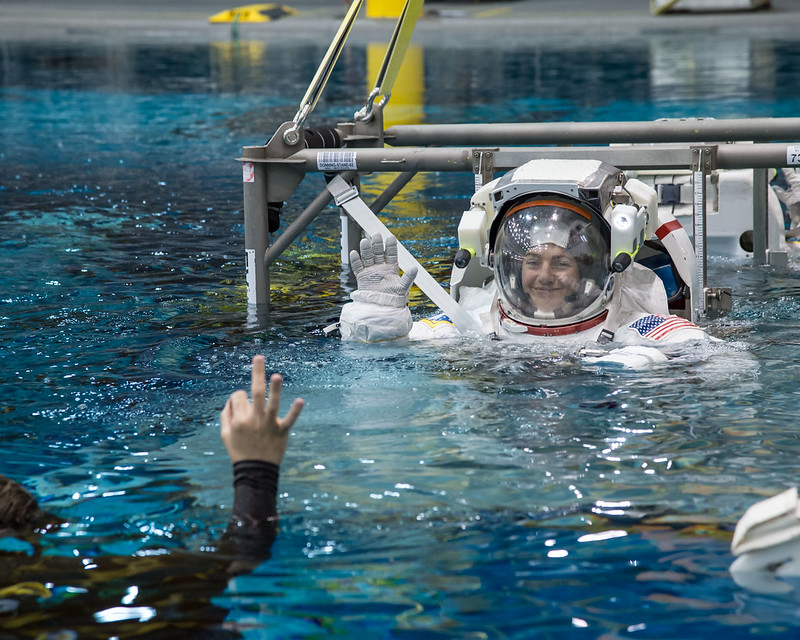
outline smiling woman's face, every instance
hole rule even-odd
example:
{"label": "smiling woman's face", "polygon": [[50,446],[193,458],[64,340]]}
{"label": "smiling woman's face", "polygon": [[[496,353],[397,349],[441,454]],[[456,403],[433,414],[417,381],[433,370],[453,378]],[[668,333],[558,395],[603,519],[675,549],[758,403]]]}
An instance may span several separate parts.
{"label": "smiling woman's face", "polygon": [[567,297],[573,294],[578,290],[580,279],[580,274],[576,260],[568,254],[566,250],[554,244],[547,244],[531,247],[523,258],[521,281],[523,290],[527,293],[537,310],[547,312],[551,312],[564,306]]}

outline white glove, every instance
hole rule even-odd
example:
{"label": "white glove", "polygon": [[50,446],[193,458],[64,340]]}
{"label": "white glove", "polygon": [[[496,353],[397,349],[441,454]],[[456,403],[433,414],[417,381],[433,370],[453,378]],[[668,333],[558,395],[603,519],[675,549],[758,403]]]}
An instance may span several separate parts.
{"label": "white glove", "polygon": [[603,355],[597,355],[587,352],[579,352],[579,354],[586,363],[592,365],[607,365],[620,366],[627,369],[642,369],[668,361],[668,359],[661,351],[653,347],[641,346],[627,346],[615,349]]}
{"label": "white glove", "polygon": [[358,302],[364,302],[393,307],[405,307],[408,303],[410,288],[417,274],[417,269],[413,267],[400,276],[399,271],[397,241],[393,235],[387,237],[385,244],[380,234],[375,234],[371,240],[364,238],[360,244],[360,254],[356,251],[350,252],[350,263],[357,279],[358,289],[350,294],[351,299]]}

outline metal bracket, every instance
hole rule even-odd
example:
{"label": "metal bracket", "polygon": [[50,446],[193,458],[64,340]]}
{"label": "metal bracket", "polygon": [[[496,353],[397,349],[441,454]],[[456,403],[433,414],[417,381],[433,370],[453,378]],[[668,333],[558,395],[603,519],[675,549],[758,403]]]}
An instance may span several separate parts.
{"label": "metal bracket", "polygon": [[704,289],[705,301],[705,306],[706,312],[712,311],[719,312],[728,312],[732,310],[732,292],[730,287],[711,287]]}
{"label": "metal bracket", "polygon": [[777,251],[767,250],[767,263],[772,267],[780,270],[788,268],[788,251]]}
{"label": "metal bracket", "polygon": [[493,148],[489,149],[473,149],[471,153],[472,165],[473,172],[475,175],[475,191],[479,190],[483,185],[489,182],[493,179],[494,171],[494,153],[500,148]]}
{"label": "metal bracket", "polygon": [[342,141],[346,146],[356,148],[376,148],[381,149],[384,145],[384,117],[383,110],[380,104],[374,104],[371,109],[369,117],[365,119],[355,119],[351,122],[338,123],[337,128],[340,132],[342,137]]}
{"label": "metal bracket", "polygon": [[691,146],[692,156],[692,160],[691,171],[702,171],[707,174],[713,172],[717,167],[717,157],[718,145],[704,145],[700,146]]}

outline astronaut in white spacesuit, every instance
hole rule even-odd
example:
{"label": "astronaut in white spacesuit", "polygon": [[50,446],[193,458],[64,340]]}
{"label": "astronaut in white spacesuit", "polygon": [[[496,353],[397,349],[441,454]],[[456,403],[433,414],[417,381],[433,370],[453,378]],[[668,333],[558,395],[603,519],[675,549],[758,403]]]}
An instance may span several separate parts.
{"label": "astronaut in white spacesuit", "polygon": [[[675,219],[658,218],[655,191],[636,180],[627,180],[621,170],[597,161],[531,161],[483,187],[475,195],[459,226],[462,260],[451,279],[451,295],[456,294],[459,308],[465,310],[483,334],[512,341],[543,340],[576,349],[592,361],[616,363],[635,368],[667,360],[661,345],[714,340],[690,320],[671,313],[664,282],[653,270],[634,261],[637,253],[651,235],[664,241],[681,262],[694,261],[690,241]],[[340,329],[344,340],[376,342],[406,338],[413,340],[454,337],[462,333],[446,312],[414,322],[408,308],[408,292],[417,272],[411,269],[399,276],[396,238],[377,236],[361,241],[360,252],[351,251],[350,260],[359,286],[341,312]]]}

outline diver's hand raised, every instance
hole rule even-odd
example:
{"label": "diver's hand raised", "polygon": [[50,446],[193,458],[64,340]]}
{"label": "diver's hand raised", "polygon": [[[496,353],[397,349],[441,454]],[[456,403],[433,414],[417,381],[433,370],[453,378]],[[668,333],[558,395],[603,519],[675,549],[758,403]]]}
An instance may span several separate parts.
{"label": "diver's hand raised", "polygon": [[402,307],[408,304],[409,292],[417,273],[416,268],[409,269],[400,277],[399,272],[397,240],[394,236],[389,235],[384,243],[380,234],[376,234],[370,239],[361,239],[360,252],[350,251],[350,263],[357,279],[358,289],[351,294],[352,300],[394,307]]}
{"label": "diver's hand raised", "polygon": [[266,396],[265,359],[261,354],[252,359],[251,386],[252,404],[248,399],[246,392],[242,390],[235,391],[229,398],[220,416],[221,436],[233,463],[245,460],[259,460],[280,465],[287,447],[290,430],[304,406],[304,401],[299,398],[295,400],[284,418],[278,416],[283,378],[280,374],[273,374],[270,379],[270,390],[268,400]]}

